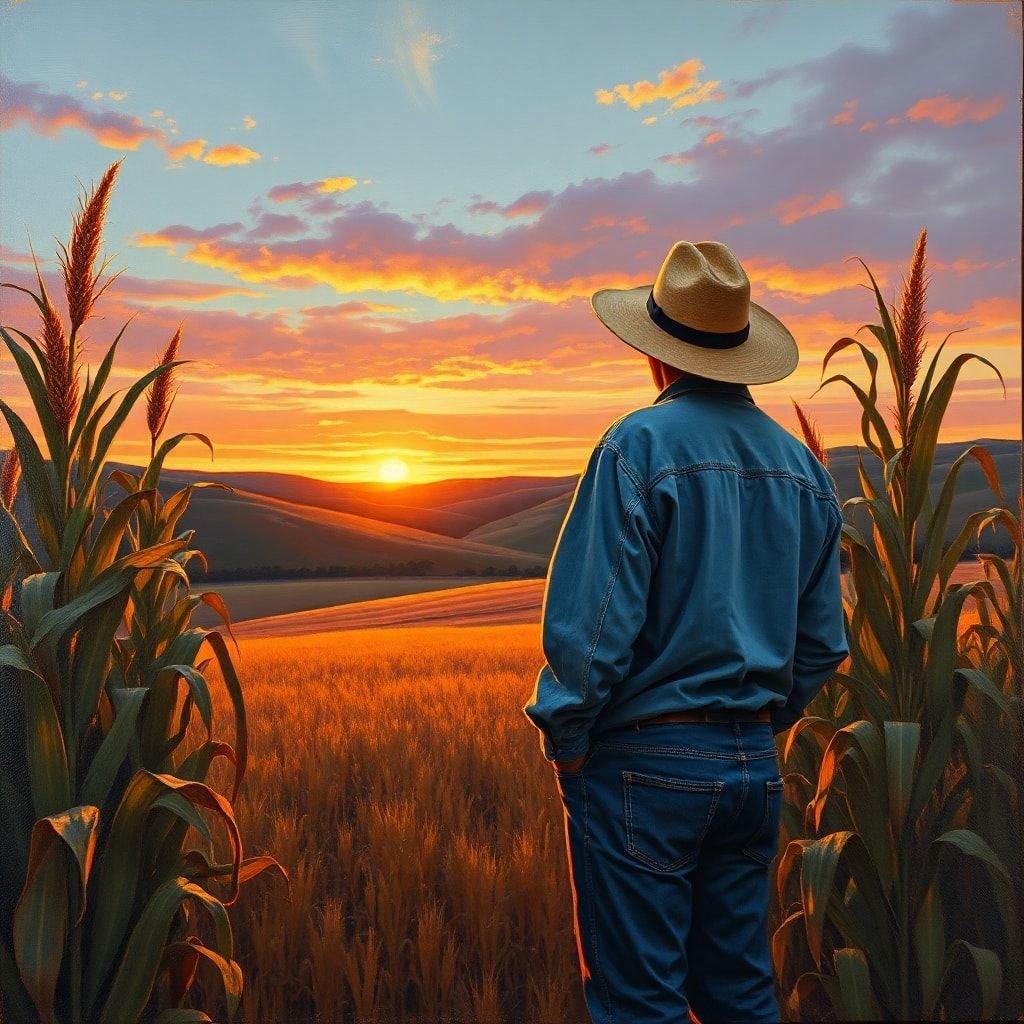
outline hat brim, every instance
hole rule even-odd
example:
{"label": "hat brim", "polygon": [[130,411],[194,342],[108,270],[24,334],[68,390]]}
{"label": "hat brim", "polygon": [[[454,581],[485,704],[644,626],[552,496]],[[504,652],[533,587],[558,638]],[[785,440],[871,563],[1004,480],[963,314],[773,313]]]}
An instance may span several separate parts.
{"label": "hat brim", "polygon": [[628,289],[601,289],[592,296],[591,305],[598,318],[621,340],[632,347],[673,367],[702,376],[729,382],[752,384],[769,383],[783,379],[795,370],[799,361],[799,349],[793,336],[779,320],[761,306],[750,302],[750,332],[746,341],[729,349],[715,349],[685,342],[664,331],[651,320],[646,305],[652,285]]}

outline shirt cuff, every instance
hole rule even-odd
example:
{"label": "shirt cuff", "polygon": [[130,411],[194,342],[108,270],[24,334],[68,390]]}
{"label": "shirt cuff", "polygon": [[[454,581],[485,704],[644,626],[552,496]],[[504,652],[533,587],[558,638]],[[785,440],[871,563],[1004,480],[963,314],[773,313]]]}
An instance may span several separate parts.
{"label": "shirt cuff", "polygon": [[576,737],[568,738],[556,743],[544,734],[542,744],[544,756],[548,761],[567,762],[581,756],[588,751],[590,743],[588,734]]}

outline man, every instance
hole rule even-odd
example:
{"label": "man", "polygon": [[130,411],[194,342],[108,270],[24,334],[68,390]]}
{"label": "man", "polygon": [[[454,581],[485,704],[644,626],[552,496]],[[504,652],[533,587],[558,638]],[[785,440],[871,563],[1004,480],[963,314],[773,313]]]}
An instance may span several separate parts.
{"label": "man", "polygon": [[842,517],[832,479],[808,448],[757,406],[747,385],[781,380],[798,365],[797,343],[778,319],[751,301],[748,277],[728,246],[717,242],[678,242],[667,256],[652,287],[599,290],[591,301],[597,315],[619,338],[648,356],[660,392],[652,405],[626,414],[607,429],[589,458],[558,540],[544,595],[543,666],[526,713],[541,731],[545,756],[553,762],[564,809],[578,948],[589,1015],[600,1024],[682,1024],[691,1009],[703,1024],[779,1020],[767,931],[770,865],[777,852],[783,783],[773,734],[789,728],[847,653],[840,586],[839,542]]}

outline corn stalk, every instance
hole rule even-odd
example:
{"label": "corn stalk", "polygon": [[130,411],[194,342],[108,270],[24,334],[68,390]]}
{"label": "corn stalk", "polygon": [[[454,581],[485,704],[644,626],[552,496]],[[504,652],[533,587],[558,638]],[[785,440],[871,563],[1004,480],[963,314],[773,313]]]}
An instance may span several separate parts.
{"label": "corn stalk", "polygon": [[[205,1010],[189,1006],[189,993],[201,962],[221,978],[224,1013],[232,1018],[241,1000],[242,982],[227,911],[244,881],[277,864],[270,857],[245,858],[232,807],[245,773],[248,743],[244,700],[228,643],[230,620],[218,595],[192,593],[186,566],[202,556],[190,531],[179,530],[192,487],[164,499],[159,490],[160,470],[168,454],[192,434],[179,434],[157,445],[167,414],[159,418],[151,460],[139,476],[107,473],[105,464],[130,414],[144,394],[170,405],[166,386],[180,362],[165,359],[120,393],[105,393],[124,326],[110,345],[95,372],[80,380],[81,331],[102,291],[95,265],[106,207],[119,162],[83,202],[62,256],[69,329],[65,329],[37,267],[37,290],[25,289],[41,312],[42,336],[0,327],[0,338],[16,365],[38,424],[36,431],[4,400],[0,409],[15,442],[7,464],[20,470],[21,514],[14,515],[18,476],[5,470],[0,505],[0,590],[4,595],[0,640],[3,703],[17,714],[6,721],[0,776],[3,822],[0,892],[19,895],[0,904],[0,1005],[12,1020],[50,1024],[127,1024],[141,1019],[178,1022],[210,1020]],[[230,706],[231,742],[215,736],[214,697],[206,675],[219,670]],[[192,627],[192,613],[204,603],[224,619],[223,631]],[[218,759],[231,767],[230,795],[219,793],[210,780]]]}
{"label": "corn stalk", "polygon": [[[1024,499],[1020,496],[1015,510],[1009,503],[993,511],[978,525],[978,540],[985,528],[1001,529],[1010,537],[1010,557],[979,553],[986,577],[975,596],[979,621],[970,623],[961,634],[961,644],[974,665],[987,674],[1015,708],[1016,713],[998,718],[984,713],[984,706],[968,706],[962,726],[965,736],[986,756],[975,758],[975,764],[983,763],[983,771],[971,777],[975,818],[982,833],[1004,865],[1019,864],[1024,836],[1024,759],[1020,758],[1024,740],[1024,634],[1024,577],[1022,573],[1022,519]],[[1024,877],[1019,871],[1011,871],[1013,927],[1006,962],[1012,964],[1024,963]],[[997,1016],[1012,1017],[1024,1003],[1024,977],[1020,971],[1009,972]]]}
{"label": "corn stalk", "polygon": [[[925,234],[921,235],[899,309],[891,313],[867,267],[880,323],[867,325],[873,344],[849,337],[835,341],[823,359],[822,376],[837,353],[853,349],[868,369],[866,388],[846,374],[832,374],[818,389],[840,382],[851,390],[860,406],[861,436],[877,472],[868,474],[862,449],[857,453],[860,494],[846,501],[842,541],[849,568],[843,588],[850,657],[784,740],[784,771],[791,800],[784,826],[790,839],[777,865],[778,927],[773,936],[773,956],[791,1016],[818,1020],[988,1018],[1006,1003],[1003,964],[1017,932],[1006,849],[994,840],[1007,821],[989,816],[977,797],[993,770],[995,754],[977,741],[977,721],[995,735],[1020,716],[1020,695],[994,679],[989,668],[971,661],[959,643],[958,626],[966,600],[988,594],[985,581],[953,586],[951,577],[973,534],[999,512],[998,508],[975,511],[947,545],[945,538],[959,471],[968,459],[978,462],[997,497],[1002,493],[992,456],[981,444],[968,447],[951,465],[936,497],[929,488],[939,431],[961,369],[972,359],[999,370],[980,354],[958,353],[940,373],[939,361],[949,337],[935,350],[922,379]],[[894,432],[880,409],[878,378],[882,360],[896,399]]]}

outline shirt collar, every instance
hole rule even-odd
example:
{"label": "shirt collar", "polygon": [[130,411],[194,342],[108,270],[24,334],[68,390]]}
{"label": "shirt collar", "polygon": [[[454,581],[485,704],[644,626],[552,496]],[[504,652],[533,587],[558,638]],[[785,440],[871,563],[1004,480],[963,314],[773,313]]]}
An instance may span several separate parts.
{"label": "shirt collar", "polygon": [[739,383],[706,379],[697,381],[686,378],[678,378],[666,386],[655,399],[653,405],[678,397],[691,391],[713,392],[730,395],[736,395],[745,399],[752,404],[756,404],[747,385]]}

